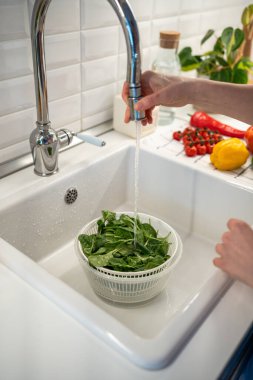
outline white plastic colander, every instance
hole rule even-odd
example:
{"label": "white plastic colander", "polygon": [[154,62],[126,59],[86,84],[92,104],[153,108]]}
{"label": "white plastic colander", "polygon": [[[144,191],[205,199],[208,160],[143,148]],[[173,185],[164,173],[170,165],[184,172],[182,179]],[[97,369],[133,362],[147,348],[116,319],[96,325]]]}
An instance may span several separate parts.
{"label": "white plastic colander", "polygon": [[[158,231],[158,235],[163,237],[169,235],[168,240],[170,244],[168,252],[169,257],[168,260],[159,266],[145,271],[133,272],[124,272],[116,271],[100,267],[95,269],[89,265],[87,257],[83,252],[78,237],[81,234],[87,234],[89,235],[97,233],[97,221],[101,218],[97,218],[88,223],[79,233],[76,239],[76,249],[80,262],[86,273],[91,286],[97,295],[113,302],[126,303],[134,303],[147,301],[160,293],[166,285],[170,273],[175,267],[182,255],[182,243],[180,237],[171,226],[156,217],[141,213],[137,213],[141,223],[150,223]],[[122,214],[126,214],[132,217],[134,216],[134,212],[116,212],[117,219]]]}

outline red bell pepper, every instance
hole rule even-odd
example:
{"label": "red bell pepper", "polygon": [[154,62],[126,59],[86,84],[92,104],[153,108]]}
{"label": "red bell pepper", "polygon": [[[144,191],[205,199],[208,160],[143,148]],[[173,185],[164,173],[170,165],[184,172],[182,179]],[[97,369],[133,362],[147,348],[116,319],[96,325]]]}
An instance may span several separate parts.
{"label": "red bell pepper", "polygon": [[221,134],[226,136],[233,137],[241,138],[241,139],[245,137],[245,131],[239,130],[223,123],[222,123],[203,112],[197,111],[191,116],[190,123],[193,126],[199,128],[204,128],[206,127],[212,130],[217,131]]}

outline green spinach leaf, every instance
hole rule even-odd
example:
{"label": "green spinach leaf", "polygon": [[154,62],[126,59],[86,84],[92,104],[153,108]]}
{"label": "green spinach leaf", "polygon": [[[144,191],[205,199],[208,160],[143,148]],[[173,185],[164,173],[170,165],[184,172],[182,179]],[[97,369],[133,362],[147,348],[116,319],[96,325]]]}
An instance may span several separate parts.
{"label": "green spinach leaf", "polygon": [[158,233],[150,223],[142,223],[138,216],[136,219],[125,214],[121,214],[119,218],[116,217],[116,213],[106,210],[102,210],[102,216],[97,222],[98,232],[92,235],[82,234],[78,237],[84,253],[88,259],[89,263],[92,267],[103,267],[114,270],[123,272],[136,271],[141,271],[153,268],[162,264],[171,256],[168,255],[170,244],[168,240],[168,236],[159,238]]}

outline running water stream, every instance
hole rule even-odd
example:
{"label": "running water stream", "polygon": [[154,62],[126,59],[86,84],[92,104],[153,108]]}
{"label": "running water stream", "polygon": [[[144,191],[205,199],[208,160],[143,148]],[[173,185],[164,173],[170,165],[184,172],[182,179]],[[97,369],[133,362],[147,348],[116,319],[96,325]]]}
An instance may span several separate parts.
{"label": "running water stream", "polygon": [[140,120],[135,122],[136,126],[136,140],[135,159],[135,164],[134,171],[135,169],[134,176],[135,174],[134,193],[134,217],[135,221],[134,230],[134,244],[136,245],[137,224],[137,222],[138,204],[139,192],[139,158],[140,148],[141,128],[141,124]]}

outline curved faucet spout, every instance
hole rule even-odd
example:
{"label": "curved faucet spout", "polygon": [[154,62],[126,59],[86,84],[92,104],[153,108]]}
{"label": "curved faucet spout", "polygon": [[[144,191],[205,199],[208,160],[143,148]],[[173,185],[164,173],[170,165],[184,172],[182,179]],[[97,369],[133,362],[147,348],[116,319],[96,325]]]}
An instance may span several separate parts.
{"label": "curved faucet spout", "polygon": [[115,11],[118,17],[122,27],[125,37],[127,49],[127,67],[126,80],[129,84],[129,103],[131,114],[131,120],[139,120],[144,119],[145,115],[134,110],[134,103],[138,101],[141,96],[141,65],[140,42],[139,33],[137,23],[130,6],[127,0],[107,0],[111,5]]}
{"label": "curved faucet spout", "polygon": [[45,58],[44,35],[45,22],[47,11],[52,0],[36,0],[33,9],[32,17],[31,22],[31,38],[32,48],[33,62],[34,76],[35,90],[37,110],[37,122],[42,125],[50,123],[49,122],[48,101],[47,88],[46,61]]}
{"label": "curved faucet spout", "polygon": [[[37,110],[37,122],[41,125],[49,123],[48,101],[47,88],[46,66],[44,40],[44,30],[47,11],[52,0],[36,0],[33,9],[31,24],[31,33],[34,73]],[[127,49],[127,72],[126,79],[129,84],[130,90],[130,98],[131,118],[134,120],[139,120],[144,118],[144,115],[133,111],[132,98],[136,101],[141,95],[141,87],[140,83],[141,71],[141,65],[140,42],[138,28],[136,21],[130,6],[127,0],[107,0],[111,5],[117,15],[123,29],[125,37]]]}
{"label": "curved faucet spout", "polygon": [[[49,119],[47,87],[46,66],[44,40],[44,30],[47,11],[52,0],[35,0],[32,16],[31,25],[31,34],[35,89],[37,112],[37,127],[32,133],[30,137],[30,143],[35,165],[35,172],[40,175],[49,175],[55,173],[58,168],[58,150],[61,143],[61,140],[55,131],[51,128],[51,124]],[[134,104],[138,101],[141,96],[141,61],[139,35],[137,24],[130,6],[127,0],[107,0],[110,4],[119,18],[125,37],[127,49],[127,72],[126,79],[129,84],[129,103],[132,120],[141,120],[145,118],[145,114],[134,110]]]}

